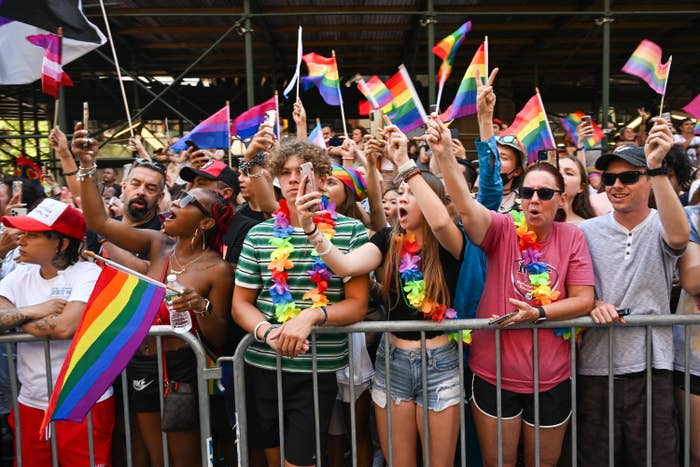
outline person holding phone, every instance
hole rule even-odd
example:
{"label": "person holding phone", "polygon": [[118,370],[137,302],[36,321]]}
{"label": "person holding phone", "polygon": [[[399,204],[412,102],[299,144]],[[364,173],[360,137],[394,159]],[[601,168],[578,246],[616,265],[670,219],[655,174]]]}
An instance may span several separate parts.
{"label": "person holding phone", "polygon": [[[574,318],[589,313],[593,304],[593,270],[585,239],[575,226],[553,220],[565,203],[564,181],[558,170],[548,163],[536,163],[525,174],[520,192],[523,211],[506,214],[489,210],[468,195],[466,184],[458,172],[450,150],[450,132],[438,118],[431,118],[428,126],[427,139],[445,174],[445,184],[456,206],[469,239],[485,252],[487,263],[484,291],[476,313],[477,318],[492,318],[516,312],[498,324],[504,328],[512,324]],[[474,331],[468,364],[474,374],[472,381],[472,408],[485,466],[498,465],[498,452],[502,452],[504,465],[516,465],[519,441],[522,436],[526,463],[534,463],[534,442],[533,367],[538,363],[540,379],[540,453],[542,465],[556,465],[571,412],[570,343],[553,329],[538,330],[539,362],[534,362],[532,351],[533,339],[531,330],[510,330],[501,332],[502,418],[503,442],[499,446],[498,439],[495,334],[489,330]],[[494,69],[485,85],[477,78],[477,109],[481,140],[490,141],[492,134],[492,114],[496,98],[492,85],[498,69]]]}

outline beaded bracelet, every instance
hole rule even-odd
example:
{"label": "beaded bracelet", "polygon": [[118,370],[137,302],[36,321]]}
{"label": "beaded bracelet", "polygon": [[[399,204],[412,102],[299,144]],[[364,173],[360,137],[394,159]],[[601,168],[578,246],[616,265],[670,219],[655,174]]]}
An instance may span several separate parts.
{"label": "beaded bracelet", "polygon": [[95,174],[97,169],[97,165],[95,162],[92,167],[88,168],[79,167],[77,175],[78,180],[82,182],[83,181],[87,178],[92,178]]}
{"label": "beaded bracelet", "polygon": [[263,166],[265,161],[265,155],[263,152],[259,152],[249,160],[244,160],[239,163],[239,170],[242,172],[248,172],[255,166]]}

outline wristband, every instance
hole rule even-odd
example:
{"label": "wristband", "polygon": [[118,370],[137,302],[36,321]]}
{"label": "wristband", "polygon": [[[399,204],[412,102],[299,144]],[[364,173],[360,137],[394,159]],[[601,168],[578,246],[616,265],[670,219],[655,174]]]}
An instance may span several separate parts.
{"label": "wristband", "polygon": [[267,339],[269,335],[272,330],[278,327],[279,326],[271,325],[265,332],[264,334],[261,342],[266,344],[267,343]]}
{"label": "wristband", "polygon": [[664,175],[662,176],[668,175],[668,171],[667,167],[658,167],[660,168],[653,169],[647,168],[647,170],[646,174],[651,177]]}
{"label": "wristband", "polygon": [[398,171],[400,175],[401,174],[413,168],[417,167],[415,162],[414,160],[409,158],[407,162],[398,167]]}
{"label": "wristband", "polygon": [[323,316],[323,321],[317,326],[323,326],[327,323],[328,319],[328,315],[327,310],[325,306],[321,306],[317,308],[322,312]]}
{"label": "wristband", "polygon": [[308,236],[312,236],[314,234],[318,231],[318,228],[316,224],[314,224],[314,227],[311,232],[308,232],[304,231],[304,234]]}
{"label": "wristband", "polygon": [[253,332],[253,336],[256,341],[261,343],[264,342],[263,339],[258,338],[257,331],[258,333],[259,327],[269,322],[266,320],[262,320],[256,325]]}
{"label": "wristband", "polygon": [[255,165],[263,167],[265,160],[265,155],[263,152],[259,152],[249,160],[244,160],[239,163],[239,170],[242,172],[249,172]]}
{"label": "wristband", "polygon": [[73,176],[79,173],[79,169],[75,169],[74,171],[68,172],[62,172],[62,175],[65,177]]}

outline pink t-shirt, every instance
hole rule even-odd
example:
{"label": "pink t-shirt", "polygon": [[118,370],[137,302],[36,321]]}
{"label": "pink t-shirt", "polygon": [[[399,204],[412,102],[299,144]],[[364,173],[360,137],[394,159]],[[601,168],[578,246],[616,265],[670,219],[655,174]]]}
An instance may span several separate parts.
{"label": "pink t-shirt", "polygon": [[[487,257],[487,269],[485,287],[477,312],[477,318],[489,318],[493,315],[503,315],[516,309],[508,301],[511,297],[525,302],[527,276],[518,272],[521,259],[514,223],[510,215],[491,212],[492,222],[481,246]],[[554,288],[560,292],[559,300],[566,298],[566,285],[595,285],[591,258],[584,236],[575,225],[555,221],[551,234],[542,245],[543,261],[551,265],[550,277]],[[501,332],[502,386],[506,390],[519,393],[532,393],[534,389],[532,330],[505,330]],[[550,329],[538,330],[540,391],[545,392],[570,377],[570,343],[557,335]],[[475,374],[492,384],[496,385],[495,333],[489,330],[473,331],[473,340],[470,351],[470,367]]]}

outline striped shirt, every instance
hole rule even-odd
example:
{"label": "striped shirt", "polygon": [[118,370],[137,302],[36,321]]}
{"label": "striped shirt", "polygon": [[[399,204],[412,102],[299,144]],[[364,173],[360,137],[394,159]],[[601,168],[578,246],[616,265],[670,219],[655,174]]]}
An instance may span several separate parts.
{"label": "striped shirt", "polygon": [[[268,242],[273,236],[273,218],[250,229],[244,242],[235,274],[235,285],[251,289],[261,289],[255,304],[270,322],[275,323],[274,306],[268,289],[272,284],[272,272],[267,268],[270,261],[270,254],[276,249]],[[300,309],[311,307],[311,301],[302,299],[305,292],[314,287],[307,273],[314,263],[313,248],[301,228],[295,228],[289,239],[295,250],[289,257],[295,265],[288,272],[288,285],[293,298]],[[329,372],[344,368],[348,363],[347,334],[317,334],[317,367],[319,372]],[[339,215],[336,220],[335,233],[332,243],[341,251],[346,253],[366,243],[368,239],[366,230],[360,222],[354,219]],[[254,342],[248,349],[245,355],[246,362],[254,366],[269,369],[276,369],[276,352],[266,344]],[[312,351],[293,358],[282,357],[282,368],[287,372],[312,372]],[[344,299],[344,279],[334,275],[328,282],[328,288],[325,293],[331,305]]]}

